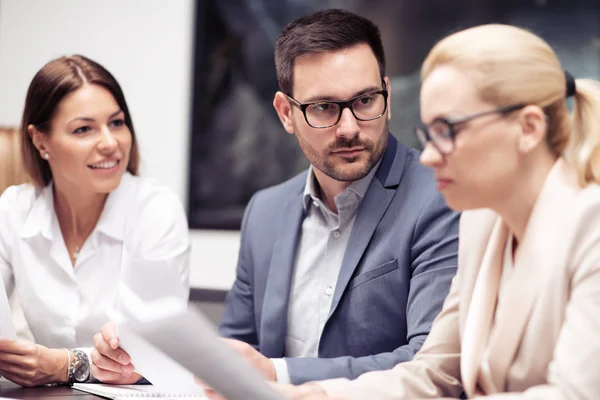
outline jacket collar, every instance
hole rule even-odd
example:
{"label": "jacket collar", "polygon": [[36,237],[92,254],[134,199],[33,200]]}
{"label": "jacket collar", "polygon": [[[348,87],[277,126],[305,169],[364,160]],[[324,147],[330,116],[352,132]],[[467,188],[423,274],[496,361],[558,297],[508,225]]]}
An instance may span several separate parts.
{"label": "jacket collar", "polygon": [[[533,208],[525,231],[514,261],[514,271],[505,284],[502,299],[498,297],[504,250],[509,233],[508,227],[501,219],[497,218],[484,254],[482,259],[471,259],[480,265],[463,264],[460,268],[479,269],[467,315],[462,342],[461,371],[465,391],[470,397],[475,395],[480,366],[485,348],[489,349],[489,362],[491,382],[486,382],[486,386],[501,392],[505,389],[507,375],[516,354],[540,288],[544,286],[550,270],[564,264],[568,255],[566,246],[560,246],[566,231],[555,226],[569,227],[569,214],[570,206],[580,189],[578,185],[575,171],[563,159],[559,159],[549,173]],[[497,301],[503,302],[499,312],[495,315]]]}

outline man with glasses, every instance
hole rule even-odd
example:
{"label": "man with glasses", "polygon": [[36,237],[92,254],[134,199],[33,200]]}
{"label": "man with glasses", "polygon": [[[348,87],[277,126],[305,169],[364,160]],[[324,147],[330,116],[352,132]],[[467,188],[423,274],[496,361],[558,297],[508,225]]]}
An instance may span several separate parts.
{"label": "man with glasses", "polygon": [[354,378],[367,371],[391,368],[399,362],[410,360],[423,343],[448,291],[457,263],[458,214],[450,211],[437,191],[432,174],[418,163],[419,151],[407,149],[387,132],[390,116],[389,80],[385,75],[385,59],[379,29],[369,20],[343,10],[327,10],[298,19],[286,27],[276,45],[275,57],[280,91],[275,95],[274,106],[286,131],[295,137],[311,165],[307,171],[279,185],[259,192],[251,199],[244,217],[236,281],[228,296],[225,313],[219,330],[232,346],[269,379],[297,384],[307,381],[338,377]]}

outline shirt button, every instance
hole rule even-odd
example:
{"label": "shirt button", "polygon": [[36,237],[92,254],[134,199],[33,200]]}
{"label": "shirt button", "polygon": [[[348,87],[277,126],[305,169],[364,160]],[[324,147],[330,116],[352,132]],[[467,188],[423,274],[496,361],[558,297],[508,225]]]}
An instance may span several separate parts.
{"label": "shirt button", "polygon": [[336,230],[334,231],[333,232],[334,239],[335,237],[336,239],[340,237],[341,235],[341,234],[338,230]]}
{"label": "shirt button", "polygon": [[331,296],[333,294],[333,290],[331,286],[330,286],[325,289],[325,293],[327,296]]}

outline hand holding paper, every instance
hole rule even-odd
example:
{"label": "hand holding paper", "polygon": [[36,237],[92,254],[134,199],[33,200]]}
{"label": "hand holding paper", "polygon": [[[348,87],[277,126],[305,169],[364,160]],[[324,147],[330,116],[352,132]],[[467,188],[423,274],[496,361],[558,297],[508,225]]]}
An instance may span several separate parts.
{"label": "hand holding paper", "polygon": [[243,399],[280,400],[285,398],[265,384],[265,379],[252,367],[245,362],[228,346],[224,344],[208,321],[200,313],[180,308],[176,299],[165,298],[151,302],[141,301],[135,293],[123,286],[120,291],[124,307],[115,319],[117,323],[117,333],[121,341],[121,345],[129,354],[138,371],[155,385],[163,378],[165,385],[173,379],[166,380],[165,375],[171,375],[175,380],[179,375],[185,378],[182,386],[188,382],[194,386],[193,376],[196,376],[230,400]]}
{"label": "hand holding paper", "polygon": [[141,375],[134,372],[134,367],[131,361],[129,354],[119,347],[119,340],[116,334],[114,321],[105,324],[100,333],[94,335],[94,348],[91,354],[92,362],[92,375],[97,379],[103,382],[117,384],[131,384],[136,382],[141,379]]}
{"label": "hand holding paper", "polygon": [[223,341],[247,362],[254,367],[269,381],[275,382],[277,379],[276,371],[273,362],[258,351],[248,344],[239,340],[224,338]]}

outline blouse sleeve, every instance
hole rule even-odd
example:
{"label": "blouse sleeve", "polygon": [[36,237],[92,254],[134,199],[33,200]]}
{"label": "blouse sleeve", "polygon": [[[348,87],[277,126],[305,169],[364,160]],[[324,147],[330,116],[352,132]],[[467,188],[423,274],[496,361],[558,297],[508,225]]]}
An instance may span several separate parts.
{"label": "blouse sleeve", "polygon": [[125,245],[124,251],[128,253],[130,264],[123,278],[128,286],[144,301],[150,301],[165,297],[177,297],[187,302],[189,295],[189,266],[190,246],[187,220],[182,206],[176,195],[166,189],[149,191],[141,195],[137,200],[132,212],[136,214],[127,230],[125,240],[130,245]]}
{"label": "blouse sleeve", "polygon": [[14,224],[10,216],[14,216],[17,205],[18,187],[14,186],[6,189],[0,197],[0,275],[3,281],[7,296],[11,295],[14,288],[14,280],[11,262],[11,252],[12,242],[16,234]]}

